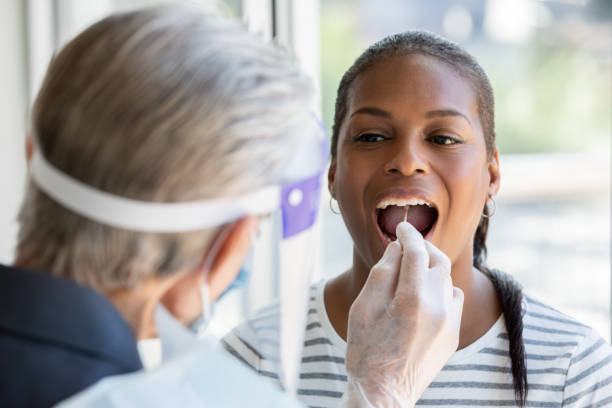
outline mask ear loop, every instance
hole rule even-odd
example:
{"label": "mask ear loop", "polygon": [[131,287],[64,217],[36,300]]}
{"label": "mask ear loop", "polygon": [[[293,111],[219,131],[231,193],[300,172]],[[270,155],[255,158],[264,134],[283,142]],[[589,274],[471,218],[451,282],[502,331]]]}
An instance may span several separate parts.
{"label": "mask ear loop", "polygon": [[211,245],[202,265],[202,283],[200,288],[202,307],[202,323],[198,326],[196,335],[199,338],[203,337],[205,331],[212,317],[213,311],[212,301],[210,299],[210,287],[208,283],[208,278],[213,261],[215,260],[220,249],[224,243],[233,227],[235,221],[230,224],[225,226],[224,226]]}
{"label": "mask ear loop", "polygon": [[196,334],[197,338],[203,337],[205,331],[209,323],[212,318],[212,305],[210,300],[209,287],[208,282],[203,282],[201,286],[202,315],[202,322],[197,328]]}

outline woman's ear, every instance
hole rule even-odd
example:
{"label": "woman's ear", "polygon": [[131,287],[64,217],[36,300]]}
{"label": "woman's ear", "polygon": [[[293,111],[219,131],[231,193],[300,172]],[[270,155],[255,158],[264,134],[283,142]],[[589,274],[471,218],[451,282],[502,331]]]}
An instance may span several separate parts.
{"label": "woman's ear", "polygon": [[333,199],[334,197],[335,199],[334,186],[335,174],[336,168],[336,164],[335,159],[332,159],[328,171],[328,188],[329,192]]}
{"label": "woman's ear", "polygon": [[[162,297],[161,301],[171,314],[184,324],[188,324],[200,316],[203,309],[201,299],[201,289],[205,272],[203,269],[207,263],[210,268],[206,277],[209,289],[209,298],[211,302],[218,298],[233,281],[238,274],[252,244],[252,238],[259,225],[259,218],[255,216],[246,216],[221,228],[213,238],[205,253],[199,266],[181,276],[176,282]],[[211,252],[216,245],[217,247],[216,253]]]}
{"label": "woman's ear", "polygon": [[26,144],[25,149],[26,155],[26,159],[28,163],[31,161],[33,153],[34,153],[35,146],[34,145],[34,141],[31,135],[29,133],[26,137]]}
{"label": "woman's ear", "polygon": [[491,157],[488,164],[488,170],[490,178],[489,182],[488,193],[489,196],[492,197],[496,196],[499,190],[500,186],[500,180],[499,157],[499,150],[496,148]]}

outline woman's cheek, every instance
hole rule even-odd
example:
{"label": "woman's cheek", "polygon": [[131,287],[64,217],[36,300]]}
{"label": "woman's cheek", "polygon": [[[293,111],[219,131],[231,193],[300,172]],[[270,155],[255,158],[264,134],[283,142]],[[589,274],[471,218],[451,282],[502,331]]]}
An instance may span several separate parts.
{"label": "woman's cheek", "polygon": [[481,206],[488,187],[488,172],[483,172],[484,164],[476,157],[472,160],[468,160],[464,159],[446,163],[444,169],[438,168],[445,174],[444,183],[448,189],[449,205],[446,222],[441,231],[440,244],[440,249],[444,252],[454,261],[464,249],[470,247],[472,238],[479,221],[482,210]]}

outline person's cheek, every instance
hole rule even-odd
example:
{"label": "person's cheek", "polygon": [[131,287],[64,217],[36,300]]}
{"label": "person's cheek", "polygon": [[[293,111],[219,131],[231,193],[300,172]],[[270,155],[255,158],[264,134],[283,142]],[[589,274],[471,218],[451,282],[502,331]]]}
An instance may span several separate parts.
{"label": "person's cheek", "polygon": [[366,206],[365,198],[371,188],[375,176],[373,173],[371,155],[355,152],[345,151],[343,161],[338,165],[337,180],[336,185],[340,193],[339,202],[344,222],[358,252],[366,262],[379,258],[376,253],[377,243],[377,237],[373,232],[370,223],[371,214]]}
{"label": "person's cheek", "polygon": [[441,239],[440,248],[445,253],[454,261],[471,241],[472,235],[478,224],[480,212],[479,203],[486,185],[484,178],[482,160],[476,155],[465,155],[447,160],[442,166],[441,170],[445,174],[444,183],[448,189],[449,203],[446,224],[444,228],[444,235]]}
{"label": "person's cheek", "polygon": [[360,218],[362,201],[361,197],[364,187],[364,172],[356,170],[362,168],[362,160],[352,155],[346,155],[345,160],[339,165],[338,174],[339,178],[336,184],[339,194],[338,200],[342,211],[347,217],[347,221],[352,223]]}

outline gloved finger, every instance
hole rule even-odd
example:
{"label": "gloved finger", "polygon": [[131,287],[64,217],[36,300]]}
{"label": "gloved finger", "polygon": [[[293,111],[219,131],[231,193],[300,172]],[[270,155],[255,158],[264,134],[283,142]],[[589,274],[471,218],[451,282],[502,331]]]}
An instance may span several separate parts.
{"label": "gloved finger", "polygon": [[423,282],[428,269],[429,261],[429,256],[425,246],[425,241],[419,232],[408,222],[400,222],[397,227],[396,231],[396,235],[402,246],[402,252],[403,254],[396,293],[413,293],[415,288]]}
{"label": "gloved finger", "polygon": [[429,255],[429,268],[432,269],[436,268],[446,272],[450,274],[451,270],[451,264],[450,260],[447,255],[429,241],[424,240],[424,244],[427,251]]}
{"label": "gloved finger", "polygon": [[464,302],[464,292],[459,288],[453,286],[453,298],[451,306],[452,307],[451,314],[452,321],[456,323],[457,327],[460,327],[461,321]]}
{"label": "gloved finger", "polygon": [[402,255],[401,245],[396,240],[388,245],[381,259],[373,266],[365,283],[358,297],[354,303],[363,303],[366,307],[373,308],[377,306],[383,306],[393,297],[397,283]]}
{"label": "gloved finger", "polygon": [[430,288],[436,289],[436,293],[440,294],[447,308],[452,301],[453,297],[453,284],[451,276],[451,263],[449,258],[443,252],[430,242],[424,241],[425,246],[429,256],[429,277]]}

